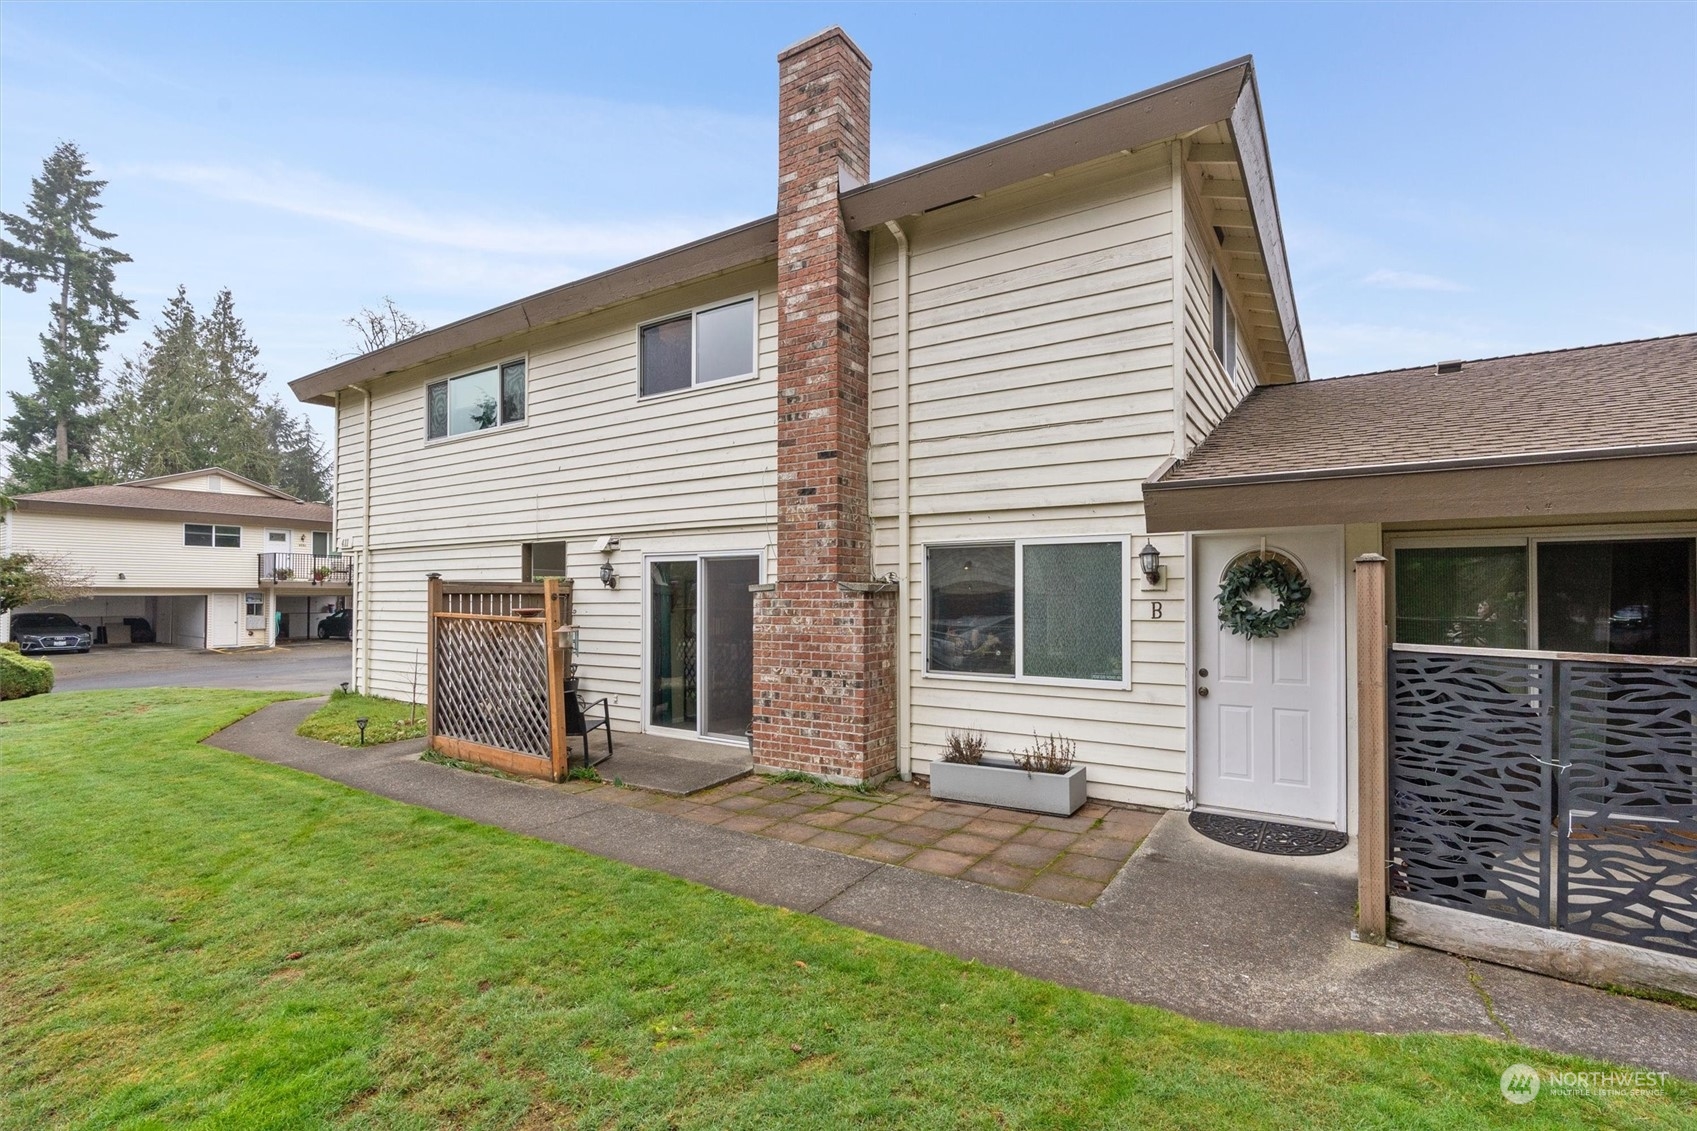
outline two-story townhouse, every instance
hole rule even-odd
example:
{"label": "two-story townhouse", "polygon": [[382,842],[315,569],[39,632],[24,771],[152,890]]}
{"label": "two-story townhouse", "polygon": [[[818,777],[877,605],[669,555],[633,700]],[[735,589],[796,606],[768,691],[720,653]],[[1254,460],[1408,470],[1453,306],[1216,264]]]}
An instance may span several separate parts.
{"label": "two-story townhouse", "polygon": [[[143,620],[159,642],[200,649],[266,646],[281,638],[314,638],[325,615],[350,603],[351,565],[335,553],[331,506],[304,502],[284,492],[220,468],[206,469],[118,484],[74,488],[16,496],[4,522],[4,553],[31,552],[56,556],[89,581],[90,596],[65,604],[28,606],[18,612],[63,612],[96,629],[100,643],[130,642]],[[10,624],[0,619],[0,635],[9,635]]]}
{"label": "two-story townhouse", "polygon": [[301,399],[337,407],[337,527],[349,544],[363,616],[352,663],[360,689],[403,696],[426,643],[425,579],[573,577],[582,684],[613,699],[616,726],[753,745],[756,763],[856,780],[924,770],[950,729],[981,729],[1002,750],[1055,731],[1077,739],[1094,796],[1175,805],[1187,794],[1186,549],[1184,538],[1155,537],[1160,564],[1144,577],[1141,482],[1200,439],[1252,387],[1306,379],[1251,61],[1241,59],[895,177],[868,183],[870,64],[845,34],[833,28],[781,55],[778,215],[472,317],[294,381]]}
{"label": "two-story townhouse", "polygon": [[1252,66],[1242,59],[890,178],[868,182],[870,64],[836,28],[781,54],[776,215],[487,312],[294,381],[297,396],[338,408],[338,521],[366,610],[352,660],[360,689],[404,696],[429,641],[428,575],[471,581],[572,580],[578,676],[624,728],[750,746],[756,766],[856,781],[928,772],[951,731],[981,731],[1001,751],[1053,733],[1074,739],[1096,798],[1201,810],[1199,825],[1304,851],[1316,828],[1358,834],[1362,938],[1383,938],[1390,907],[1405,938],[1571,975],[1675,988],[1640,951],[1697,954],[1690,845],[1697,842],[1690,723],[1697,683],[1697,335],[1308,381]]}

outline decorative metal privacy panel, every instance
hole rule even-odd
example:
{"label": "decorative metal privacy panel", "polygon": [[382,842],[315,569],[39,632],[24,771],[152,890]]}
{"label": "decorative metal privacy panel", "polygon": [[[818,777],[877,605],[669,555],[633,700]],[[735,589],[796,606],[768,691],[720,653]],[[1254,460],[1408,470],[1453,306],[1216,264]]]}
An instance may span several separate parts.
{"label": "decorative metal privacy panel", "polygon": [[438,615],[436,627],[436,728],[441,735],[545,759],[551,757],[547,666],[547,627],[541,619],[501,619]]}
{"label": "decorative metal privacy panel", "polygon": [[1509,654],[1471,654],[1397,646],[1390,663],[1392,890],[1409,898],[1678,954],[1697,955],[1697,666]]}
{"label": "decorative metal privacy panel", "polygon": [[1542,880],[1548,853],[1552,734],[1542,708],[1551,684],[1550,661],[1394,651],[1390,683],[1392,890],[1407,897],[1518,921],[1545,925],[1549,919],[1548,887]]}
{"label": "decorative metal privacy panel", "polygon": [[1557,925],[1563,930],[1697,956],[1697,669],[1656,665],[1565,662],[1561,666],[1561,745],[1567,765],[1559,776],[1557,803],[1563,849],[1559,858]]}

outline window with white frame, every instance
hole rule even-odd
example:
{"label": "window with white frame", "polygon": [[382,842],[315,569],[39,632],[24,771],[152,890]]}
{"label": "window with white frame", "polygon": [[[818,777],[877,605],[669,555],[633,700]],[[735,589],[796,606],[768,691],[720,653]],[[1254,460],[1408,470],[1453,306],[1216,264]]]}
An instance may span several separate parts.
{"label": "window with white frame", "polygon": [[185,523],[184,528],[184,546],[198,547],[239,548],[241,544],[241,527],[207,524]]}
{"label": "window with white frame", "polygon": [[639,388],[641,396],[650,396],[753,375],[756,370],[755,343],[756,302],[752,296],[679,314],[639,327]]}
{"label": "window with white frame", "polygon": [[426,389],[427,438],[433,440],[491,429],[523,421],[526,415],[526,365],[519,359],[429,384]]}
{"label": "window with white frame", "polygon": [[927,671],[933,673],[1124,684],[1127,670],[1127,541],[1123,538],[1032,540],[927,547]]}
{"label": "window with white frame", "polygon": [[1394,546],[1395,641],[1405,644],[1686,657],[1693,654],[1693,612],[1697,607],[1697,541],[1690,537],[1649,536],[1634,538],[1506,538],[1497,544]]}
{"label": "window with white frame", "polygon": [[1217,271],[1212,273],[1212,349],[1228,376],[1235,374],[1237,328],[1228,293]]}
{"label": "window with white frame", "polygon": [[260,618],[264,616],[264,599],[262,594],[257,592],[246,592],[245,597],[245,615],[250,618]]}

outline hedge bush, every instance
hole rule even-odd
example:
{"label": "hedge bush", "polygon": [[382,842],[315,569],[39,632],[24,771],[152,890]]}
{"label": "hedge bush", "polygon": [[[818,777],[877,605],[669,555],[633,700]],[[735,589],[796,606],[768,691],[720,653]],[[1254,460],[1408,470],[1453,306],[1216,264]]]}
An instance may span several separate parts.
{"label": "hedge bush", "polygon": [[54,668],[48,661],[31,658],[9,650],[0,650],[0,701],[22,698],[50,692],[54,682]]}

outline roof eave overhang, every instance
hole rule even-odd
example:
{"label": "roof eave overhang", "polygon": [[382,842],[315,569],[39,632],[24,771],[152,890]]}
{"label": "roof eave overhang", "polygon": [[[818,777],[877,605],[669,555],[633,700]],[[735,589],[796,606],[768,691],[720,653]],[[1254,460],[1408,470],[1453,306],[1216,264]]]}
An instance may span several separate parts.
{"label": "roof eave overhang", "polygon": [[1495,520],[1510,521],[1551,520],[1568,516],[1663,514],[1677,517],[1697,513],[1697,445],[1669,445],[1651,448],[1583,452],[1397,467],[1353,468],[1177,482],[1166,481],[1171,465],[1165,466],[1142,486],[1147,528],[1151,533],[1350,524]]}
{"label": "roof eave overhang", "polygon": [[339,363],[289,383],[292,391],[303,402],[333,405],[336,391],[451,356],[457,353],[671,287],[775,257],[777,236],[776,218],[770,216],[673,249],[535,294]]}

